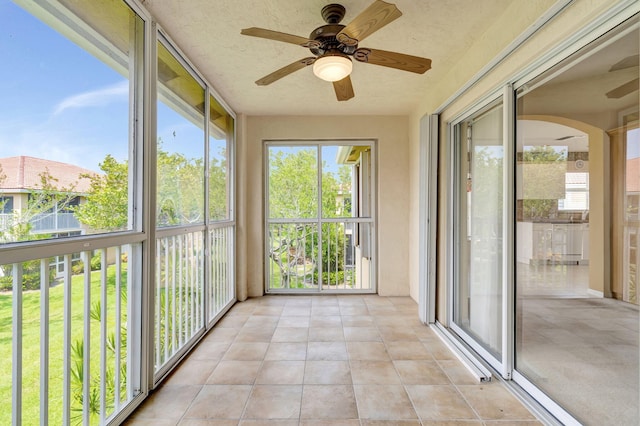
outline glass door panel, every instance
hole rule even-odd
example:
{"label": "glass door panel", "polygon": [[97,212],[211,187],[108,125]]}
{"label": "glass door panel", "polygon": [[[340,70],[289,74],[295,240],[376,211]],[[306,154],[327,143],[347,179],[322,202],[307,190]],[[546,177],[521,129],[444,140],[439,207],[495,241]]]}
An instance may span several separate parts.
{"label": "glass door panel", "polygon": [[453,321],[463,335],[478,343],[496,359],[500,358],[502,339],[502,265],[503,169],[502,106],[494,106],[456,125],[457,195],[457,218],[454,231],[456,244],[456,265],[454,269],[458,274],[455,280],[454,291]]}
{"label": "glass door panel", "polygon": [[626,84],[638,78],[639,31],[637,18],[622,31],[613,31],[526,85],[526,90],[517,100],[516,181],[516,219],[515,380],[538,393],[536,398],[546,398],[574,417],[584,425],[638,424],[640,413],[638,407],[640,382],[639,367],[639,314],[635,292],[637,255],[638,207],[640,142],[638,138],[638,86]]}

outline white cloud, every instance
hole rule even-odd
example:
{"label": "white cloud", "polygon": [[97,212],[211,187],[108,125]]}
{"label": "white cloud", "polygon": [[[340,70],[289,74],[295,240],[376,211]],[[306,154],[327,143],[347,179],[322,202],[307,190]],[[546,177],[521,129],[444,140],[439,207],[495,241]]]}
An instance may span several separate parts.
{"label": "white cloud", "polygon": [[129,82],[126,80],[122,81],[122,82],[96,90],[82,93],[71,96],[64,99],[55,106],[53,114],[55,116],[67,109],[74,108],[79,108],[95,106],[102,106],[118,100],[124,99],[128,96],[129,86]]}

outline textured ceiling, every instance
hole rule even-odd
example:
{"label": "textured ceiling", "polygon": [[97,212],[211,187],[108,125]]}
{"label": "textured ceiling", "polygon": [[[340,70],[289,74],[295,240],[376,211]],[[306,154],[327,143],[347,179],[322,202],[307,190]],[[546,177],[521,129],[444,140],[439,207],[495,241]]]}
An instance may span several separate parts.
{"label": "textured ceiling", "polygon": [[[241,35],[241,29],[255,26],[305,37],[324,23],[319,11],[331,0],[142,0],[144,4],[168,35],[236,112],[254,115],[403,115],[410,114],[422,96],[429,96],[430,88],[437,83],[470,47],[471,43],[488,28],[492,21],[503,12],[512,0],[483,0],[480,8],[476,0],[393,0],[403,15],[364,40],[359,46],[398,52],[432,59],[432,69],[421,75],[355,61],[351,77],[356,97],[346,102],[338,102],[331,84],[314,77],[310,66],[267,86],[256,86],[256,80],[286,65],[311,55],[307,49],[291,44]],[[341,0],[347,14],[341,23],[347,24],[374,0]]]}

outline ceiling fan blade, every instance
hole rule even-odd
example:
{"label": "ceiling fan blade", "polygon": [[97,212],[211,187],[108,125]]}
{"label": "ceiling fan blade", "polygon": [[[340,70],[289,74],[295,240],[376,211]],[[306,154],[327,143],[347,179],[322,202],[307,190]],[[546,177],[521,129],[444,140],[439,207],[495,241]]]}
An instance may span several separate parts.
{"label": "ceiling fan blade", "polygon": [[365,38],[394,20],[400,17],[402,14],[394,4],[388,3],[381,0],[377,0],[355,18],[344,28],[336,36],[337,40],[348,46],[355,46]]}
{"label": "ceiling fan blade", "polygon": [[333,84],[336,95],[338,101],[345,101],[350,99],[354,97],[354,92],[350,76],[347,76],[341,80],[333,82]]}
{"label": "ceiling fan blade", "polygon": [[638,66],[640,61],[639,62],[640,55],[636,54],[637,55],[632,55],[625,58],[621,60],[612,66],[609,70],[609,72],[614,71],[620,70],[633,67]]}
{"label": "ceiling fan blade", "polygon": [[317,47],[318,42],[314,40],[310,40],[304,37],[294,35],[271,30],[254,27],[242,29],[240,34],[262,38],[294,44],[304,47],[310,48]]}
{"label": "ceiling fan blade", "polygon": [[255,83],[260,86],[268,85],[284,77],[309,65],[314,64],[316,57],[307,57],[292,63],[284,67],[279,69],[272,73],[256,81]]}
{"label": "ceiling fan blade", "polygon": [[640,89],[640,78],[635,79],[630,81],[606,93],[607,98],[612,99],[618,99]]}
{"label": "ceiling fan blade", "polygon": [[420,57],[394,52],[365,48],[358,48],[352,56],[358,61],[392,68],[422,74],[431,68],[431,59]]}

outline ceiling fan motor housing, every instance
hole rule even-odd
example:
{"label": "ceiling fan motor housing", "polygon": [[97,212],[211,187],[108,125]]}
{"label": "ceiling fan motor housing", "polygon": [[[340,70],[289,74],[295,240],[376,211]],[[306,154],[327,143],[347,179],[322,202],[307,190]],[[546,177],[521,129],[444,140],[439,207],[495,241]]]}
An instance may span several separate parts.
{"label": "ceiling fan motor housing", "polygon": [[342,31],[345,26],[340,24],[328,24],[317,28],[310,34],[309,39],[316,41],[318,45],[314,44],[310,46],[310,51],[316,55],[320,56],[329,51],[338,51],[346,55],[352,55],[357,48],[357,44],[353,46],[347,46],[336,39],[336,35]]}

